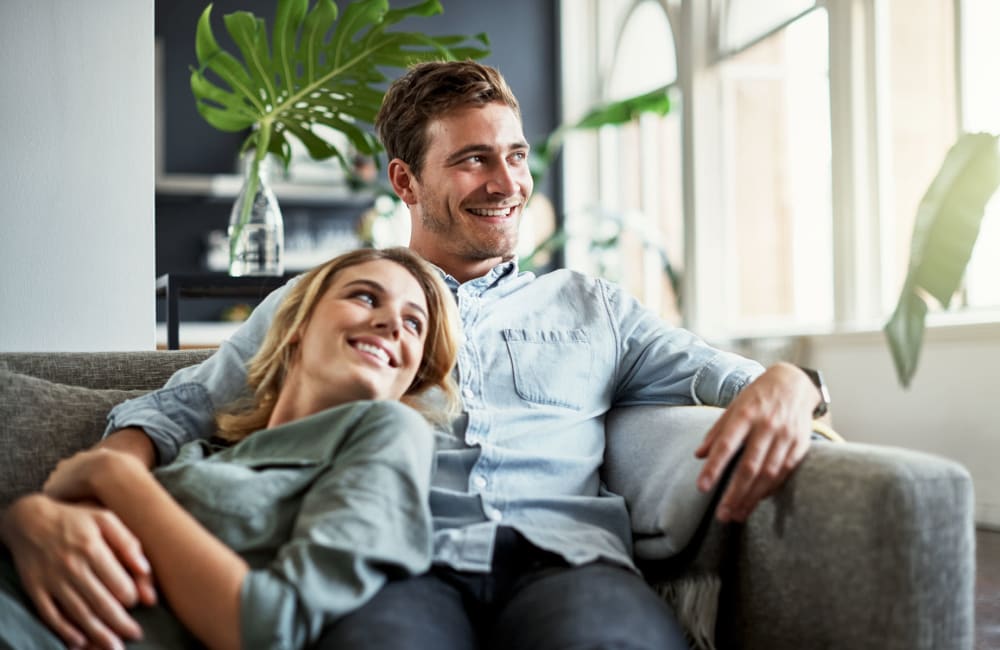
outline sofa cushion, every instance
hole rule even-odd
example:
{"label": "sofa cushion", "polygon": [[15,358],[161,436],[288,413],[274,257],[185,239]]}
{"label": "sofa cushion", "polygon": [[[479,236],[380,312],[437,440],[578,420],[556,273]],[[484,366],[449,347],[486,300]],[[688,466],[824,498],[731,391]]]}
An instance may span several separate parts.
{"label": "sofa cushion", "polygon": [[144,394],[144,390],[93,389],[56,383],[12,372],[0,365],[0,509],[22,494],[39,489],[57,461],[97,442],[103,433],[107,414],[113,406],[127,399]]}

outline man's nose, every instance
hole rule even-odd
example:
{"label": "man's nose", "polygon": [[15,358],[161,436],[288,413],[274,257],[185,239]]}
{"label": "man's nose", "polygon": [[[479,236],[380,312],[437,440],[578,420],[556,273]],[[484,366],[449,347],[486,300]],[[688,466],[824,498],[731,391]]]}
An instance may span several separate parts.
{"label": "man's nose", "polygon": [[519,183],[517,174],[508,163],[504,162],[495,167],[486,188],[489,193],[506,196],[510,196],[519,192]]}

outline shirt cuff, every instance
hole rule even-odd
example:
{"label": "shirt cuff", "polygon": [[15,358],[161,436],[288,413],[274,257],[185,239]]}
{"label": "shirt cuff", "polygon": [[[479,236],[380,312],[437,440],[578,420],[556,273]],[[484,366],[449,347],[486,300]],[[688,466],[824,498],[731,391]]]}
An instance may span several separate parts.
{"label": "shirt cuff", "polygon": [[122,403],[113,408],[108,417],[108,423],[104,433],[104,438],[117,430],[129,427],[140,427],[152,441],[157,451],[159,465],[171,462],[176,456],[181,446],[189,441],[210,436],[214,429],[214,409],[206,389],[198,383],[186,383],[169,388],[162,389]]}

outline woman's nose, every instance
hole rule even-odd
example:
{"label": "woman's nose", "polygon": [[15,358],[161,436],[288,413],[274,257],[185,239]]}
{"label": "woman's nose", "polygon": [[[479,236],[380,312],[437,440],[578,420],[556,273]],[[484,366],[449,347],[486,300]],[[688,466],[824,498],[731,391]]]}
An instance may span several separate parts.
{"label": "woman's nose", "polygon": [[399,335],[402,325],[402,319],[400,314],[395,310],[387,308],[381,308],[374,310],[372,318],[372,326],[376,329],[385,333],[390,336],[395,337]]}

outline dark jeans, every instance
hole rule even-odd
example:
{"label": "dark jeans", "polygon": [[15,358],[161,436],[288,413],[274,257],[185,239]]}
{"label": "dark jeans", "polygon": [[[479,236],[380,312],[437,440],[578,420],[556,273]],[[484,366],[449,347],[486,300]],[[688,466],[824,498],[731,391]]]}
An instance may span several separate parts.
{"label": "dark jeans", "polygon": [[422,576],[389,582],[370,602],[330,627],[315,647],[329,649],[473,650],[479,648],[494,650],[553,650],[618,649],[681,650],[689,647],[671,611],[638,575],[620,567],[601,563],[572,567],[554,554],[537,549],[511,528],[501,528],[496,542],[492,574],[464,572],[436,566]]}

